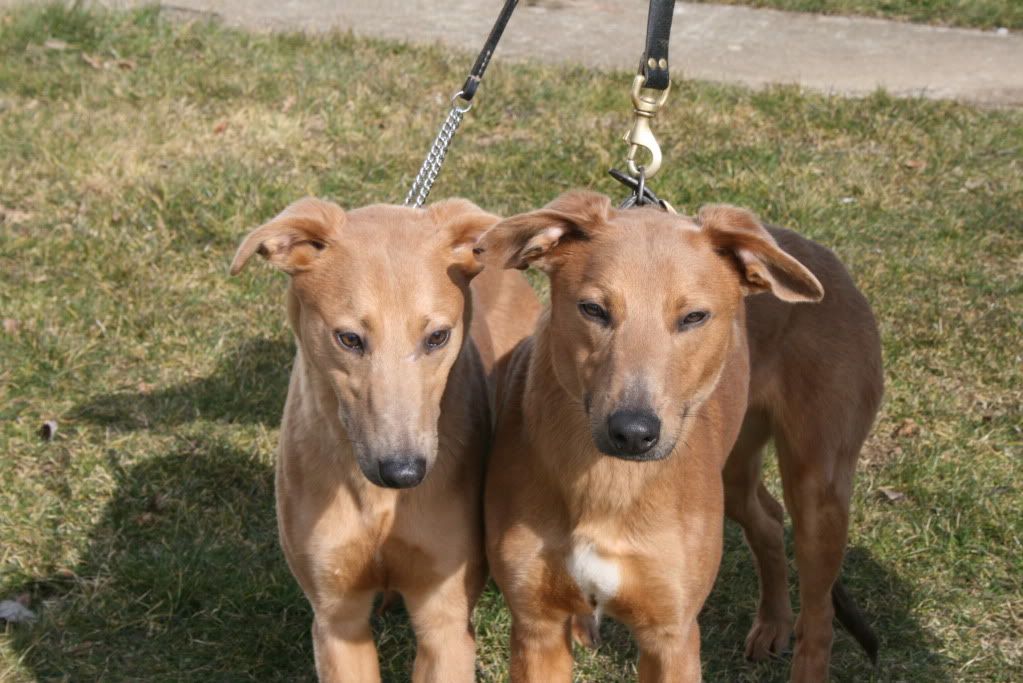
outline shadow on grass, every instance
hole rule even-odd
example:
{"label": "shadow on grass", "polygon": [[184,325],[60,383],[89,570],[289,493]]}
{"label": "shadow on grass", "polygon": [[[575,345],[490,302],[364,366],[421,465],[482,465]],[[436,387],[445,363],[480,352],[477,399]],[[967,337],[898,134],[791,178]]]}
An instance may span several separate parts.
{"label": "shadow on grass", "polygon": [[138,430],[164,426],[173,426],[202,419],[237,423],[257,423],[272,427],[279,424],[295,352],[293,342],[288,336],[276,339],[258,338],[247,340],[228,352],[210,376],[152,392],[122,391],[96,397],[72,411],[71,418],[126,430]]}
{"label": "shadow on grass", "polygon": [[[40,611],[40,621],[32,627],[17,629],[14,642],[28,668],[41,680],[313,680],[310,609],[288,570],[278,545],[273,505],[273,471],[269,465],[213,436],[183,449],[123,469],[110,455],[118,489],[90,536],[86,552],[76,567],[36,579],[27,586],[5,586],[5,593],[28,589]],[[856,644],[840,630],[836,640],[833,681],[951,681],[955,679],[910,611],[913,589],[863,551],[853,548],[846,562],[845,581],[872,619],[882,641],[882,664],[875,673]],[[751,560],[736,528],[729,524],[722,570],[701,619],[705,681],[787,681],[788,660],[752,665],[743,661],[742,645],[756,601],[756,584]],[[608,621],[603,628],[604,644],[597,653],[577,652],[579,680],[611,681],[632,680],[636,651],[626,628]],[[396,609],[374,623],[385,681],[407,681],[415,643],[404,610]],[[507,618],[491,586],[477,615],[478,628],[491,634],[481,646],[503,651],[507,644]],[[493,660],[496,652],[480,653],[483,660]],[[503,669],[503,662],[495,662],[489,671]]]}
{"label": "shadow on grass", "polygon": [[[274,512],[272,467],[220,441],[212,440],[123,469],[112,461],[118,489],[90,536],[87,550],[78,565],[9,589],[29,591],[41,615],[35,626],[16,629],[14,643],[28,669],[40,680],[315,680],[310,636],[311,610],[286,565],[278,544]],[[387,681],[407,679],[415,642],[404,611],[399,609],[374,622]]]}
{"label": "shadow on grass", "polygon": [[[2,586],[4,595],[28,590],[40,612],[40,622],[15,630],[14,642],[26,665],[40,680],[314,680],[309,606],[286,566],[278,544],[274,512],[272,467],[212,432],[197,437],[184,425],[197,419],[274,426],[278,425],[294,351],[290,339],[253,339],[229,351],[211,376],[153,392],[123,392],[96,397],[75,410],[74,418],[130,430],[172,428],[188,432],[177,449],[124,468],[111,450],[108,466],[116,478],[117,487],[77,566],[37,578],[28,585]],[[913,588],[858,547],[848,553],[843,580],[869,616],[881,640],[881,666],[875,672],[855,642],[838,628],[833,659],[833,681],[904,681],[935,683],[956,680],[948,663],[937,654],[935,639],[925,632],[912,613]],[[757,587],[752,561],[735,525],[728,524],[721,571],[701,618],[705,681],[733,683],[787,681],[789,659],[753,665],[743,661],[743,642],[756,605]],[[577,651],[577,680],[634,681],[636,649],[627,629],[608,620],[602,628],[604,644],[597,652]],[[503,680],[507,656],[508,616],[491,584],[475,615],[480,639],[481,680]],[[374,621],[384,680],[407,681],[415,642],[404,610],[397,609]]]}
{"label": "shadow on grass", "polygon": [[[847,552],[842,575],[844,584],[863,609],[881,642],[879,665],[876,671],[861,648],[836,622],[831,677],[837,683],[849,683],[865,681],[925,681],[929,683],[953,682],[957,680],[947,659],[936,653],[938,641],[925,631],[911,610],[915,601],[913,586],[875,560],[866,549],[854,547]],[[725,550],[718,578],[701,616],[704,671],[704,679],[709,682],[748,683],[782,683],[788,680],[791,656],[758,664],[744,661],[744,642],[756,608],[758,591],[754,565],[737,526],[730,522],[726,526]],[[798,609],[794,571],[790,578],[794,609]],[[793,557],[793,548],[789,537],[788,554]]]}

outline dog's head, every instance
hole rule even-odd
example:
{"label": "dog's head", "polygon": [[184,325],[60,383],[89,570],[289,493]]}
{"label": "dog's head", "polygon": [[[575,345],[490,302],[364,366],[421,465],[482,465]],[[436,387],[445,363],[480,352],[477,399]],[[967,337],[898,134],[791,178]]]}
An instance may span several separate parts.
{"label": "dog's head", "polygon": [[295,203],[243,239],[231,266],[231,274],[237,274],[254,253],[291,276],[288,313],[304,361],[329,385],[337,401],[339,418],[346,431],[359,466],[369,480],[380,487],[405,488],[420,484],[436,460],[438,448],[438,420],[448,375],[469,333],[471,311],[470,280],[482,268],[471,252],[477,237],[498,219],[465,200],[442,201],[424,210],[378,205],[345,212],[334,204],[309,197]]}
{"label": "dog's head", "polygon": [[476,248],[482,262],[498,267],[523,268],[532,265],[547,273],[551,282],[549,346],[557,380],[586,412],[595,446],[604,453],[629,460],[655,460],[669,456],[679,438],[684,438],[699,408],[715,388],[740,325],[744,295],[764,291],[790,302],[819,301],[824,293],[819,281],[802,265],[782,250],[751,212],[728,206],[706,206],[695,220],[653,209],[614,210],[607,196],[579,191],[563,195],[543,209],[505,219],[484,234]]}

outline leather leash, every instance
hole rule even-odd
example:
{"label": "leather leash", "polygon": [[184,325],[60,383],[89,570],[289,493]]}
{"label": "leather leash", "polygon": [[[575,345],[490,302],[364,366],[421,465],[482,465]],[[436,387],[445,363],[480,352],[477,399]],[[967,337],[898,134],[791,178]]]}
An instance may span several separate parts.
{"label": "leather leash", "polygon": [[[652,204],[671,212],[675,212],[669,203],[659,198],[645,185],[659,170],[662,162],[661,150],[651,128],[651,122],[665,102],[670,91],[670,79],[668,53],[671,26],[674,13],[675,0],[650,0],[648,15],[646,41],[638,72],[633,81],[631,92],[634,114],[633,126],[623,139],[630,144],[626,161],[628,173],[612,169],[608,170],[612,176],[631,190],[630,196],[621,203],[620,208]],[[646,165],[637,164],[637,156],[641,148],[651,157]]]}
{"label": "leather leash", "polygon": [[519,0],[506,0],[497,19],[462,88],[451,97],[451,108],[436,137],[404,201],[405,205],[417,208],[423,205],[431,190],[439,174],[449,146],[464,116],[472,108],[472,100],[475,95],[507,24]]}

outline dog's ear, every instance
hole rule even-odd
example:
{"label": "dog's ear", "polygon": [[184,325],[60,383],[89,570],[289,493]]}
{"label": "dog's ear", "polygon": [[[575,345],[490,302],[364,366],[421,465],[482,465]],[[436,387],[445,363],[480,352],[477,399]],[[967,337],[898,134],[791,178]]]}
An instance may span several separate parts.
{"label": "dog's ear", "polygon": [[474,255],[474,247],[478,239],[486,230],[500,221],[500,217],[486,212],[466,199],[447,199],[428,206],[427,213],[438,228],[442,239],[443,248],[449,251],[456,265],[469,280],[483,270],[483,265]]}
{"label": "dog's ear", "polygon": [[769,291],[780,299],[789,302],[818,302],[824,297],[824,290],[817,278],[797,260],[782,250],[754,214],[746,210],[726,205],[710,205],[700,209],[698,220],[702,230],[706,232],[717,249],[732,256],[737,264],[742,280],[743,288],[746,293]]}
{"label": "dog's ear", "polygon": [[604,195],[587,191],[572,191],[562,195],[542,209],[507,218],[488,230],[480,239],[476,246],[477,257],[485,264],[503,268],[525,269],[531,265],[547,273],[556,268],[571,251],[571,245],[591,238],[594,232],[607,223],[612,209],[610,200]]}
{"label": "dog's ear", "polygon": [[241,243],[230,266],[230,275],[237,275],[254,253],[258,253],[274,266],[292,275],[308,269],[324,249],[329,246],[345,221],[344,211],[336,204],[308,196],[293,203],[272,220],[251,232]]}

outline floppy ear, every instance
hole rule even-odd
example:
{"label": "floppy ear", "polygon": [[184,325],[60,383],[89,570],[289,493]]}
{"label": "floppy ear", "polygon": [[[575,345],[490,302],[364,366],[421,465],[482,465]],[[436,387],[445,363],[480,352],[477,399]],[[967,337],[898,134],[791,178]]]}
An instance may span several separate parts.
{"label": "floppy ear", "polygon": [[448,199],[433,204],[427,208],[428,215],[438,227],[443,243],[443,248],[449,250],[456,265],[462,272],[469,280],[483,270],[483,264],[474,257],[474,247],[478,239],[486,230],[500,221],[500,217],[486,212],[470,201],[463,199]]}
{"label": "floppy ear", "polygon": [[588,191],[572,191],[562,195],[542,209],[514,216],[500,222],[485,233],[477,243],[475,253],[484,264],[504,268],[524,269],[532,265],[548,273],[560,264],[571,243],[590,239],[594,231],[609,220],[612,204],[606,196]]}
{"label": "floppy ear", "polygon": [[251,232],[240,245],[230,266],[230,275],[237,275],[254,253],[258,253],[274,266],[292,275],[309,268],[323,250],[330,244],[345,220],[345,215],[342,209],[334,203],[314,198],[306,197],[293,203],[269,222]]}
{"label": "floppy ear", "polygon": [[708,234],[716,248],[732,255],[737,263],[745,293],[769,291],[782,300],[789,302],[819,302],[824,296],[823,287],[814,275],[797,260],[782,250],[754,214],[746,210],[726,205],[709,205],[701,208],[698,217],[702,230]]}

